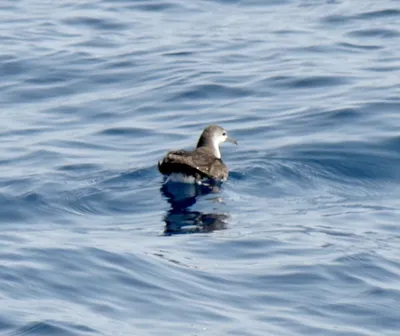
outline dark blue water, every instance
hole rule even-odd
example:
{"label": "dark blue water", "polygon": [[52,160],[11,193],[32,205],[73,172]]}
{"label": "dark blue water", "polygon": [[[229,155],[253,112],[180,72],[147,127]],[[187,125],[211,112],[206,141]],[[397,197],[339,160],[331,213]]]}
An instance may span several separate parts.
{"label": "dark blue water", "polygon": [[[23,0],[1,2],[0,39],[0,335],[308,335],[400,335],[400,2],[387,0],[185,1],[181,0],[141,1],[34,1]],[[209,124],[221,124],[239,141],[239,146],[222,145],[223,158],[231,171],[229,179],[219,190],[193,198],[186,206],[176,207],[163,186],[155,164],[169,149],[193,148],[202,129]]]}

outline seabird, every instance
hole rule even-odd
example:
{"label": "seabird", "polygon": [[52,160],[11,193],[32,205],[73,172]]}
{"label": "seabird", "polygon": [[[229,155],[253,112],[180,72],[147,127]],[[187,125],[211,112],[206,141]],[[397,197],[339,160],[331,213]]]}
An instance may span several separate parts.
{"label": "seabird", "polygon": [[229,142],[237,144],[236,140],[229,138],[226,130],[218,125],[210,125],[204,129],[199,139],[195,150],[191,151],[182,150],[170,151],[162,160],[158,162],[158,168],[161,174],[166,175],[171,181],[191,183],[200,183],[204,180],[225,181],[228,176],[228,169],[222,160],[219,145],[224,142]]}

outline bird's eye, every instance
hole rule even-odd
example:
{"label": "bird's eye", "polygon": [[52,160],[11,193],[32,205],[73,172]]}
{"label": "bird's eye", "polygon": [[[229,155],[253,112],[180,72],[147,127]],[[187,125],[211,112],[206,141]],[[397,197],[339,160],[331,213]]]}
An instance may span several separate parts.
{"label": "bird's eye", "polygon": [[223,132],[222,135],[225,136],[226,136],[226,132]]}

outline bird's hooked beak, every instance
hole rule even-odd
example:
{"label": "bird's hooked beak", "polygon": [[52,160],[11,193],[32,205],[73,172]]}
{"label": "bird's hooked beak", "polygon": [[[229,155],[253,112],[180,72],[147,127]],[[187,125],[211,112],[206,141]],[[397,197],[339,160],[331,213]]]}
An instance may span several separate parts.
{"label": "bird's hooked beak", "polygon": [[237,145],[238,145],[238,143],[235,139],[228,137],[227,137],[225,141],[225,142],[229,142],[234,144]]}

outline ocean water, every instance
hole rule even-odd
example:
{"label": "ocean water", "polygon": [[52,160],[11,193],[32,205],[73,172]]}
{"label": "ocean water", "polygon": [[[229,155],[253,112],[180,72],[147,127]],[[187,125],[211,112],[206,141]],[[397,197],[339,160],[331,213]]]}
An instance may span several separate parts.
{"label": "ocean water", "polygon": [[[400,334],[400,1],[302,0],[209,0],[145,0],[35,1],[3,1],[0,6],[0,335],[194,335],[307,335],[396,336]],[[193,196],[183,187],[179,201],[164,188],[156,163],[170,149],[193,148],[202,129],[209,124],[221,124],[240,145],[223,144],[222,157],[230,169],[229,180],[218,189]]]}

